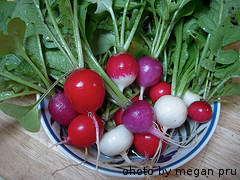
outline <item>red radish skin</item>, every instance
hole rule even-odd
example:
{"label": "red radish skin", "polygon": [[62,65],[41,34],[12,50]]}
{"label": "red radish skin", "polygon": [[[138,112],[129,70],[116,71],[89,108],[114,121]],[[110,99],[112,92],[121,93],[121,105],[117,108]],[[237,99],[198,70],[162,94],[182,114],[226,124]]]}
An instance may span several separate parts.
{"label": "red radish skin", "polygon": [[[137,134],[135,132],[134,136],[134,139],[133,144],[137,152],[144,156],[146,156],[146,158],[154,156],[154,155],[157,150],[159,143],[160,139],[157,137],[149,133],[143,134]],[[162,143],[161,153],[163,151],[166,146],[166,144],[163,140]]]}
{"label": "red radish skin", "polygon": [[204,123],[209,121],[210,119],[211,121],[212,115],[212,109],[210,105],[204,100],[199,100],[201,101],[196,101],[191,104],[188,108],[188,113],[191,119],[192,119],[197,122]]}
{"label": "red radish skin", "polygon": [[57,92],[50,100],[48,105],[48,109],[51,116],[56,122],[63,126],[68,126],[71,121],[80,114],[74,110],[67,99],[64,93],[65,92]]}
{"label": "red radish skin", "polygon": [[116,54],[111,56],[107,62],[106,67],[106,72],[108,75],[118,87],[121,92],[123,92],[124,88],[125,88],[134,82],[137,76],[138,71],[138,67],[137,62],[133,56],[127,53],[119,53],[121,54]]}
{"label": "red radish skin", "polygon": [[162,76],[163,72],[163,68],[161,64],[158,60],[151,57],[148,57],[147,56],[140,58],[138,61],[138,73],[136,81],[140,87],[140,100],[144,99],[143,98],[143,94],[146,88],[154,86],[155,84],[159,82]]}
{"label": "red radish skin", "polygon": [[122,115],[124,111],[121,107],[120,109],[115,112],[113,118],[117,126],[123,124],[122,119]]}
{"label": "red radish skin", "polygon": [[171,95],[171,84],[170,84],[166,82],[159,82],[159,83],[155,85],[151,88],[149,93],[150,97],[150,98],[154,103],[160,98],[165,95]]}
{"label": "red radish skin", "polygon": [[[122,115],[124,111],[123,109],[118,109],[120,110],[116,111],[113,117],[114,120],[117,126],[118,125],[123,124],[122,119]],[[133,102],[138,100],[139,98],[138,94],[137,96],[136,96],[132,99],[130,100]]]}
{"label": "red radish skin", "polygon": [[103,103],[105,95],[105,92],[104,83],[100,75],[94,71],[87,69],[81,68],[83,69],[78,69],[71,74],[66,80],[64,87],[64,91],[67,98],[75,110],[80,113],[85,113],[90,112],[94,113],[100,108]]}
{"label": "red radish skin", "polygon": [[[85,114],[84,114],[77,116],[74,120],[73,119],[69,125],[68,130],[68,136],[67,141],[68,141],[74,145],[80,147],[87,147],[95,143],[96,141],[96,128],[94,122],[92,118]],[[101,137],[102,136],[104,131],[103,124],[103,123],[100,117],[96,117],[99,129],[99,137]]]}

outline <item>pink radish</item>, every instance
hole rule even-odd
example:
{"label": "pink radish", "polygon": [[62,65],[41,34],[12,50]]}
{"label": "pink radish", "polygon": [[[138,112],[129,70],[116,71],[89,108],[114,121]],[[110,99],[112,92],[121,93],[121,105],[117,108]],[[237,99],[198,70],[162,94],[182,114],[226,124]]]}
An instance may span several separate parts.
{"label": "pink radish", "polygon": [[60,124],[60,125],[64,126],[68,126],[71,121],[80,114],[74,110],[67,99],[64,93],[65,92],[57,92],[50,100],[48,105],[48,109],[50,114],[53,119],[54,120]]}
{"label": "pink radish", "polygon": [[151,87],[160,81],[161,78],[163,73],[163,68],[161,64],[158,60],[151,57],[146,57],[148,56],[144,57],[143,57],[138,60],[138,69],[137,82],[140,87],[140,100],[144,99],[143,98],[143,94],[145,90],[147,87]]}
{"label": "pink radish", "polygon": [[137,63],[134,57],[131,55],[127,53],[119,53],[121,54],[116,54],[110,57],[106,65],[106,72],[108,75],[118,87],[121,92],[128,86],[133,83],[137,76],[138,68]]}

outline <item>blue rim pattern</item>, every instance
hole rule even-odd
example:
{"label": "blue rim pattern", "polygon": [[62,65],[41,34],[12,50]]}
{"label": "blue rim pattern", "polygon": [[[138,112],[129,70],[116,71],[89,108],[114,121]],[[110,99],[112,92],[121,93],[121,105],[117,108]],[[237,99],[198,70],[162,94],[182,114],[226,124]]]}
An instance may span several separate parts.
{"label": "blue rim pattern", "polygon": [[[194,156],[203,149],[203,147],[207,144],[216,128],[216,125],[218,122],[220,112],[219,114],[218,108],[219,110],[221,105],[219,102],[215,102],[213,105],[213,113],[212,120],[211,120],[206,133],[199,143],[187,154],[180,159],[168,165],[161,167],[161,169],[170,169],[172,170],[184,164],[184,160],[186,164],[186,162],[192,159],[186,159],[188,158],[194,155]],[[44,109],[45,105],[44,99],[40,104],[41,113],[42,113],[43,122],[53,139],[57,142],[61,142],[61,140],[56,136],[51,127],[47,119],[47,117]],[[110,172],[113,176],[123,177],[122,171],[119,171],[106,168],[99,166],[98,168],[101,173],[109,175]],[[64,145],[59,145],[58,147],[65,155],[67,152],[67,156],[71,156],[77,159],[81,162],[84,161],[83,159],[71,151],[69,148]],[[91,169],[95,169],[95,164],[93,164],[87,161],[83,165]],[[128,175],[124,176],[124,177],[129,178],[130,177],[134,178],[136,176]],[[159,170],[157,169],[153,169],[153,172],[155,173]],[[136,177],[144,177],[140,175],[139,175]],[[64,153],[62,149],[61,149],[62,147],[65,151]],[[175,168],[171,168],[171,167],[175,167]],[[201,145],[206,144],[203,146]]]}

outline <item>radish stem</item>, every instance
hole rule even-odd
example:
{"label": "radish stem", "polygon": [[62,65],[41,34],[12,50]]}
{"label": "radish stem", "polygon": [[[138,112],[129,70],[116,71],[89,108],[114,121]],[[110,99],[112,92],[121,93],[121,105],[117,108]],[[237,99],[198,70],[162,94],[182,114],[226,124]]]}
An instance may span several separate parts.
{"label": "radish stem", "polygon": [[83,68],[84,66],[83,52],[81,42],[79,31],[78,24],[77,9],[77,0],[74,0],[74,6],[73,4],[74,10],[74,19],[73,23],[74,29],[75,42],[77,50],[78,56],[78,66],[79,68]]}

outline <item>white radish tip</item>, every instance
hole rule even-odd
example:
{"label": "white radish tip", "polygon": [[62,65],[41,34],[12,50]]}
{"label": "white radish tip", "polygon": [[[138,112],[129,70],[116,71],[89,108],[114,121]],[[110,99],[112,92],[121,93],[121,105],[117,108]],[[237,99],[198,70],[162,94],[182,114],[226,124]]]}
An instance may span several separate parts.
{"label": "white radish tip", "polygon": [[132,84],[136,78],[136,75],[126,75],[124,76],[120,76],[117,78],[111,78],[113,81],[117,86],[122,93],[124,89],[128,86]]}

